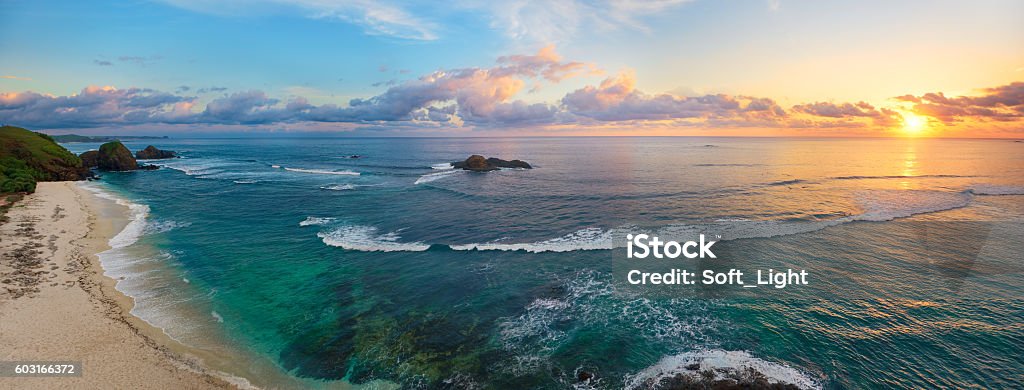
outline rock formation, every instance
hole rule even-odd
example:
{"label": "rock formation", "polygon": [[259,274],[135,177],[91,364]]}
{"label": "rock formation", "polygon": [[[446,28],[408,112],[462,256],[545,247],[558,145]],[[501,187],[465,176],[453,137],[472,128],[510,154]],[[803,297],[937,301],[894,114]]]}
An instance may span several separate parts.
{"label": "rock formation", "polygon": [[136,160],[132,155],[128,148],[118,141],[114,141],[103,144],[98,151],[97,162],[98,169],[112,171],[124,171],[135,170],[139,168]]}
{"label": "rock formation", "polygon": [[78,156],[82,161],[83,166],[87,168],[93,168],[98,166],[98,151],[92,150],[83,153]]}
{"label": "rock formation", "polygon": [[492,171],[502,168],[510,168],[533,169],[530,164],[521,160],[513,160],[509,161],[496,158],[486,158],[480,155],[473,155],[463,161],[453,162],[452,165],[455,169],[461,169],[480,172]]}
{"label": "rock formation", "polygon": [[140,160],[149,159],[161,159],[172,158],[176,157],[175,152],[166,150],[159,149],[152,145],[148,145],[145,149],[136,152],[136,159]]}

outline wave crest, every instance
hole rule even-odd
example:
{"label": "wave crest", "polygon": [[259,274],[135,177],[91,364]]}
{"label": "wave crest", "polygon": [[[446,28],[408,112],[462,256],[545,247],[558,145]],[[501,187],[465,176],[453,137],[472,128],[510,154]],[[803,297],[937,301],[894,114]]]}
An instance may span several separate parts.
{"label": "wave crest", "polygon": [[440,179],[455,175],[467,171],[461,170],[448,169],[450,170],[443,170],[439,172],[427,174],[420,176],[414,183],[414,185],[431,182]]}
{"label": "wave crest", "polygon": [[[859,194],[856,200],[862,209],[861,213],[827,220],[807,221],[774,220],[752,221],[728,219],[700,224],[674,224],[647,231],[630,226],[607,229],[594,227],[586,228],[558,237],[542,241],[515,243],[496,242],[455,244],[447,245],[452,250],[466,251],[471,250],[523,251],[531,253],[576,251],[581,250],[608,250],[626,245],[624,241],[614,239],[624,237],[628,233],[644,233],[661,237],[695,237],[700,233],[721,235],[724,241],[749,238],[764,238],[807,233],[847,223],[860,221],[883,222],[916,215],[960,208],[969,205],[973,197],[973,192],[915,191],[872,191]],[[378,237],[378,242],[370,243],[369,237],[359,235],[364,233],[349,231],[350,237],[357,240],[347,244],[331,244],[326,237],[324,242],[333,246],[341,246],[352,250],[385,251],[424,251],[431,245],[423,243],[399,243],[396,236],[392,239],[392,232]],[[376,229],[370,226],[362,229]]]}
{"label": "wave crest", "polygon": [[450,163],[441,163],[439,164],[435,164],[431,165],[431,168],[437,170],[447,170],[454,169],[454,166]]}
{"label": "wave crest", "polygon": [[369,226],[355,225],[346,225],[328,232],[317,233],[326,245],[340,247],[344,249],[369,252],[383,252],[404,251],[413,252],[426,251],[431,246],[420,242],[397,242],[401,237],[395,232],[379,234],[377,228]]}
{"label": "wave crest", "polygon": [[311,216],[300,222],[299,221],[299,226],[303,227],[307,226],[311,226],[324,225],[332,222],[336,220],[336,218],[330,217],[315,217]]}
{"label": "wave crest", "polygon": [[131,245],[138,241],[141,236],[147,232],[147,225],[146,220],[150,210],[148,205],[131,202],[115,195],[95,185],[82,185],[82,187],[93,193],[98,197],[112,201],[129,209],[129,222],[121,231],[108,241],[108,245],[112,248],[108,252],[114,249],[123,248]]}
{"label": "wave crest", "polygon": [[563,252],[579,250],[592,250],[613,249],[613,239],[612,230],[603,230],[599,228],[587,228],[557,238],[531,243],[513,243],[509,244],[497,243],[475,243],[456,245],[449,245],[452,250],[477,250],[524,251],[532,253],[549,252]]}

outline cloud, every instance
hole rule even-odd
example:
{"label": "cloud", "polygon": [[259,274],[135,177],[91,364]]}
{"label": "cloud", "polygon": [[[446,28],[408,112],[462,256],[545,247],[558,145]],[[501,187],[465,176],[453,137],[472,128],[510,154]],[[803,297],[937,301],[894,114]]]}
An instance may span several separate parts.
{"label": "cloud", "polygon": [[[284,96],[271,96],[257,89],[227,93],[227,88],[178,86],[173,93],[143,88],[88,87],[68,96],[53,96],[30,91],[0,93],[0,121],[36,128],[80,128],[148,125],[261,126],[303,124],[320,128],[384,127],[398,131],[418,131],[441,127],[467,127],[473,129],[571,128],[580,129],[614,126],[624,129],[643,129],[685,127],[716,128],[855,129],[865,134],[899,126],[904,111],[938,119],[933,123],[953,124],[970,120],[988,120],[1021,123],[1024,119],[1024,81],[981,90],[977,96],[950,97],[938,92],[921,95],[904,95],[892,99],[895,103],[885,107],[863,102],[813,102],[784,108],[773,98],[726,94],[705,94],[685,97],[683,93],[648,93],[637,88],[636,73],[627,70],[571,91],[554,101],[523,101],[524,91],[560,83],[570,78],[599,75],[602,71],[593,64],[564,60],[551,45],[532,53],[498,57],[493,66],[437,70],[413,79],[379,84],[388,88],[373,96],[351,99],[345,104],[332,103],[332,94],[307,87],[284,88]],[[191,91],[202,97],[182,95]]]}
{"label": "cloud", "polygon": [[91,127],[102,125],[121,124],[131,124],[172,121],[176,115],[183,115],[181,104],[190,104],[194,98],[179,96],[154,90],[137,88],[119,89],[109,87],[90,86],[71,96],[51,96],[33,92],[9,93],[0,93],[0,117],[4,122],[22,124],[29,126],[48,128]]}
{"label": "cloud", "polygon": [[147,57],[139,56],[120,56],[117,61],[123,62],[130,63],[141,66],[147,66],[164,58],[161,56],[151,56]]}
{"label": "cloud", "polygon": [[113,63],[109,61],[105,60],[93,60],[94,64],[101,66],[113,66]]}
{"label": "cloud", "polygon": [[495,123],[534,122],[540,119],[551,118],[556,107],[542,103],[529,104],[512,99],[527,85],[524,80],[543,78],[556,83],[570,77],[583,75],[596,68],[592,65],[576,62],[563,62],[553,47],[545,47],[533,55],[521,55],[500,57],[497,66],[489,68],[467,68],[437,71],[414,80],[402,82],[371,98],[350,100],[348,108],[326,105],[309,110],[309,118],[319,121],[412,121],[445,119],[444,121],[464,121],[472,123]]}
{"label": "cloud", "polygon": [[814,116],[841,119],[853,119],[868,118],[873,120],[874,124],[881,126],[891,126],[899,123],[901,117],[899,113],[891,109],[885,108],[877,108],[868,103],[862,101],[855,103],[843,103],[819,102],[792,106],[792,111],[808,114]]}
{"label": "cloud", "polygon": [[917,114],[931,116],[947,124],[968,120],[1018,121],[1024,118],[1024,82],[1014,82],[1006,85],[990,88],[980,89],[981,94],[977,96],[966,96],[948,97],[942,92],[927,93],[920,96],[908,95],[898,96],[893,99],[901,102],[912,103],[912,110]]}
{"label": "cloud", "polygon": [[227,2],[214,2],[202,0],[163,0],[168,4],[198,12],[230,16],[248,12],[258,12],[258,10],[277,10],[283,7],[297,10],[309,18],[318,19],[338,20],[361,26],[366,34],[383,36],[402,39],[430,41],[438,38],[436,31],[438,27],[433,23],[421,19],[413,13],[396,4],[386,1],[360,0],[335,1],[323,0],[238,0]]}
{"label": "cloud", "polygon": [[636,121],[694,119],[715,120],[722,124],[735,122],[775,120],[786,116],[786,112],[772,99],[741,96],[731,96],[722,94],[687,97],[665,93],[661,94],[648,94],[635,89],[635,74],[631,71],[626,71],[604,80],[597,86],[588,86],[569,93],[560,101],[568,112],[576,115],[601,121]]}
{"label": "cloud", "polygon": [[0,79],[20,80],[21,81],[32,81],[32,78],[15,76],[16,75],[0,75]]}
{"label": "cloud", "polygon": [[227,88],[223,87],[204,87],[206,88],[201,88],[196,91],[196,93],[201,94],[212,93],[223,92],[227,90]]}
{"label": "cloud", "polygon": [[511,1],[481,1],[464,3],[467,7],[482,10],[489,15],[492,27],[501,30],[510,38],[531,43],[555,43],[569,41],[581,31],[629,29],[645,32],[650,30],[640,19],[647,16],[654,15],[688,2],[687,0],[634,1],[628,0],[603,0],[593,1],[577,0],[555,1],[513,0]]}
{"label": "cloud", "polygon": [[[470,124],[508,125],[520,123],[544,123],[552,120],[559,111],[557,106],[545,103],[528,103],[515,99],[529,80],[542,79],[554,82],[586,74],[596,69],[593,65],[577,62],[564,62],[552,47],[545,47],[535,54],[501,57],[495,67],[440,70],[415,79],[397,83],[375,97],[351,99],[346,107],[333,104],[313,105],[303,96],[295,96],[287,101],[269,96],[263,91],[253,90],[234,93],[210,100],[202,111],[194,111],[197,98],[138,88],[120,90],[112,87],[88,87],[78,94],[64,97],[53,97],[31,92],[4,94],[0,108],[0,120],[37,127],[87,127],[105,125],[148,123],[261,124],[285,122],[323,122],[390,123],[407,122],[457,125]],[[223,88],[202,88],[195,91],[201,94]],[[186,92],[191,89],[181,85],[176,93]]]}
{"label": "cloud", "polygon": [[[529,45],[564,42],[572,39],[582,31],[627,29],[650,33],[650,28],[641,20],[692,0],[658,0],[646,1],[624,0],[575,0],[553,1],[525,0],[498,1],[460,0],[445,5],[450,8],[490,22],[491,27],[502,32],[508,37]],[[441,22],[419,16],[436,10],[437,6],[412,4],[396,0],[353,0],[341,1],[319,0],[238,0],[223,2],[196,0],[162,0],[168,4],[193,11],[227,16],[265,12],[270,13],[286,10],[297,11],[309,18],[341,21],[362,27],[365,34],[410,40],[427,41],[436,40],[445,29]],[[448,23],[465,23],[460,20]]]}
{"label": "cloud", "polygon": [[278,107],[279,99],[269,97],[262,91],[253,90],[251,91],[237,92],[221,98],[216,99],[208,103],[204,111],[190,121],[205,123],[250,124],[270,123],[286,121],[292,119],[294,110]]}
{"label": "cloud", "polygon": [[556,52],[554,44],[543,47],[536,55],[515,55],[498,57],[497,62],[502,65],[501,72],[520,74],[535,78],[541,76],[551,82],[558,82],[564,79],[579,76],[599,75],[604,72],[594,65],[580,62],[562,62],[562,57]]}

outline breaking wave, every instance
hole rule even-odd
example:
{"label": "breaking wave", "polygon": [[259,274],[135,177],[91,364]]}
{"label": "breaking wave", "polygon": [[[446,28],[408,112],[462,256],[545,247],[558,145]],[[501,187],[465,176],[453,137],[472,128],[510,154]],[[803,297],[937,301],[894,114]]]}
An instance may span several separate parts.
{"label": "breaking wave", "polygon": [[328,224],[336,220],[336,218],[330,217],[315,217],[311,216],[300,222],[299,221],[299,226],[303,227],[308,226],[315,226]]}
{"label": "breaking wave", "polygon": [[151,164],[182,172],[189,176],[205,176],[223,172],[223,168],[231,164],[221,160],[213,159],[196,158],[192,159],[173,159],[154,161]]}
{"label": "breaking wave", "polygon": [[443,170],[439,172],[427,174],[420,176],[414,183],[414,185],[431,182],[440,179],[455,175],[467,171],[461,170],[448,169],[450,170]]}
{"label": "breaking wave", "polygon": [[340,191],[351,190],[355,189],[355,186],[351,184],[339,184],[335,185],[321,186],[320,188],[325,190]]}
{"label": "breaking wave", "polygon": [[354,190],[359,187],[367,187],[378,186],[381,184],[368,184],[364,185],[348,184],[335,184],[333,185],[320,186],[320,189],[334,191],[345,191]]}
{"label": "breaking wave", "polygon": [[442,163],[440,164],[435,164],[431,165],[431,168],[437,170],[449,170],[454,168],[454,166],[450,163]]}
{"label": "breaking wave", "polygon": [[479,250],[524,251],[533,253],[548,252],[563,252],[579,250],[590,250],[613,249],[613,230],[603,230],[599,228],[586,228],[557,238],[531,243],[474,243],[458,245],[449,245],[452,250]]}
{"label": "breaking wave", "polygon": [[[973,197],[973,191],[954,192],[930,191],[883,190],[865,192],[858,195],[856,200],[862,209],[860,213],[828,220],[812,221],[773,220],[755,221],[728,219],[700,224],[678,224],[668,225],[652,230],[639,229],[633,226],[605,229],[594,227],[586,228],[555,238],[533,242],[513,243],[497,242],[454,244],[446,246],[452,250],[467,251],[471,250],[522,251],[531,253],[564,252],[583,250],[608,250],[625,245],[624,241],[615,241],[629,233],[645,233],[662,237],[696,237],[699,233],[720,235],[722,240],[772,237],[808,233],[847,223],[860,221],[883,222],[915,215],[960,208],[969,205]],[[352,250],[379,251],[425,251],[431,246],[421,242],[402,243],[398,241],[400,237],[394,233],[378,235],[374,227],[347,227],[338,231],[320,234],[326,244]]]}
{"label": "breaking wave", "polygon": [[413,252],[426,251],[431,246],[420,242],[399,242],[400,236],[395,232],[380,234],[377,228],[369,226],[353,225],[348,225],[326,232],[317,233],[326,245],[340,247],[344,249],[369,252],[383,252],[404,251]]}
{"label": "breaking wave", "polygon": [[103,254],[110,252],[116,249],[127,247],[137,242],[140,237],[147,232],[146,219],[150,210],[149,206],[128,201],[113,194],[95,185],[82,185],[82,187],[93,193],[98,197],[113,201],[119,205],[124,206],[128,208],[130,221],[120,232],[108,241],[108,245],[112,248],[96,255],[101,258],[102,263]]}
{"label": "breaking wave", "polygon": [[817,380],[795,368],[782,364],[759,359],[744,351],[729,351],[713,349],[664,357],[657,363],[633,375],[627,376],[624,381],[624,389],[658,389],[663,381],[681,381],[685,383],[710,385],[718,381],[734,381],[740,384],[752,384],[759,379],[763,378],[771,384],[791,384],[803,389],[821,389],[822,385]]}

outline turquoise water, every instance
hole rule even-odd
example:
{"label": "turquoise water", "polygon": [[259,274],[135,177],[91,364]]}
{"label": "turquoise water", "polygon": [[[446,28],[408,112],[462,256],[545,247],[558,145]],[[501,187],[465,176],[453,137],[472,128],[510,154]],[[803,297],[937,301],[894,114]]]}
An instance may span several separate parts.
{"label": "turquoise water", "polygon": [[[1020,387],[1024,368],[1019,352],[1024,342],[1024,228],[1024,145],[996,140],[859,140],[697,138],[285,139],[173,139],[154,141],[157,147],[180,151],[184,158],[156,161],[164,170],[105,174],[97,188],[132,203],[138,220],[103,259],[108,273],[120,279],[118,288],[137,299],[135,313],[184,343],[203,350],[241,355],[252,364],[235,364],[230,372],[259,385],[278,387],[387,383],[423,388],[642,388],[687,370],[694,363],[725,370],[754,369],[775,380],[812,388],[920,387]],[[722,292],[627,291],[615,278],[616,240],[635,227],[657,230],[724,223],[741,225],[744,233],[723,245],[731,265],[806,268],[815,278],[807,287]],[[478,173],[449,170],[444,164],[471,154],[523,159],[537,168]],[[91,144],[67,144],[76,153],[98,147]],[[594,373],[595,378],[581,382],[580,372]],[[275,375],[304,378],[288,383]],[[127,143],[135,151],[149,143]]]}

